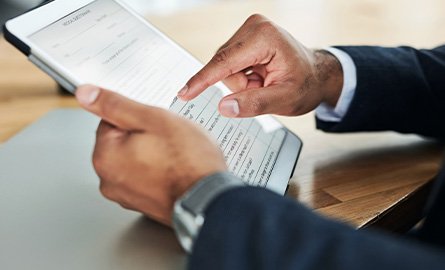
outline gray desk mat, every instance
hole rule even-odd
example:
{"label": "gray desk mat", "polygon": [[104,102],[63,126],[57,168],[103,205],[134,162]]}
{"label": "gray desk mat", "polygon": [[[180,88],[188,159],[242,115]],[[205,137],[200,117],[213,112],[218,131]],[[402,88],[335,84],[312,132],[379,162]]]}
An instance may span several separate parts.
{"label": "gray desk mat", "polygon": [[125,210],[103,198],[98,189],[98,179],[91,165],[91,156],[98,119],[87,112],[75,109],[62,109],[51,112],[0,147],[0,269],[43,269],[48,270],[59,269],[184,269],[186,262],[186,256],[176,241],[173,231],[146,218],[137,213]]}

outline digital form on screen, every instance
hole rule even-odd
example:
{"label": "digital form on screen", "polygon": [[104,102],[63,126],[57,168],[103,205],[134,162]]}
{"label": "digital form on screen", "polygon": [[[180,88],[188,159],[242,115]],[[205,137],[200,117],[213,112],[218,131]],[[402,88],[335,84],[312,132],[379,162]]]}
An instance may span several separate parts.
{"label": "digital form on screen", "polygon": [[97,0],[35,33],[28,38],[57,64],[65,69],[81,83],[90,83],[112,90],[141,103],[167,108],[182,116],[198,123],[214,137],[222,150],[230,170],[249,184],[259,186],[266,186],[286,134],[285,130],[281,128],[270,131],[263,130],[263,125],[255,118],[239,119],[224,118],[217,112],[218,104],[224,92],[214,85],[193,101],[185,102],[175,98],[178,91],[192,75],[200,69],[202,65],[156,30],[143,22],[116,2],[111,0]]}

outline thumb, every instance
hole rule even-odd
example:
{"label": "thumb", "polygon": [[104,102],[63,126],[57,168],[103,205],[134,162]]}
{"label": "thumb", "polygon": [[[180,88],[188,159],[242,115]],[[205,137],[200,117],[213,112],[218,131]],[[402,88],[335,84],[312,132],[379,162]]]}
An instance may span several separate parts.
{"label": "thumb", "polygon": [[92,85],[83,85],[78,88],[75,93],[77,99],[81,106],[88,111],[98,116],[114,126],[124,130],[143,130],[145,125],[150,118],[148,116],[152,111],[156,110],[156,108],[143,105],[143,104],[133,101],[118,94]]}
{"label": "thumb", "polygon": [[276,85],[267,87],[249,89],[229,95],[223,98],[219,105],[219,110],[221,114],[227,117],[252,117],[264,114],[289,114],[293,107],[294,107],[290,88],[282,85]]}

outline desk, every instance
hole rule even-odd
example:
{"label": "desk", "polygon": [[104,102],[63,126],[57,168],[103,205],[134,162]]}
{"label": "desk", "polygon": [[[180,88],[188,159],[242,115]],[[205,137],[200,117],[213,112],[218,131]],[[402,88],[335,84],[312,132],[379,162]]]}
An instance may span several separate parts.
{"label": "desk", "polygon": [[[336,218],[358,227],[376,226],[399,232],[416,222],[432,179],[440,166],[442,146],[413,135],[400,135],[388,132],[339,135],[327,134],[315,130],[313,114],[297,118],[278,118],[287,126],[301,137],[305,144],[295,175],[291,180],[288,195],[299,200],[322,214]],[[214,1],[192,8],[159,15],[148,15],[148,19],[202,61],[207,61],[218,46],[224,42],[242,23],[250,14],[258,12],[266,15],[285,28],[304,43],[312,47],[323,47],[332,44],[378,44],[390,46],[400,44],[430,47],[444,42],[445,32],[445,18],[441,11],[445,10],[445,3],[437,0],[419,1],[397,0],[393,1],[303,0],[250,0],[246,1]],[[0,39],[0,141],[5,141],[21,129],[52,109],[63,107],[78,107],[73,97],[58,95],[55,84],[4,41]]]}

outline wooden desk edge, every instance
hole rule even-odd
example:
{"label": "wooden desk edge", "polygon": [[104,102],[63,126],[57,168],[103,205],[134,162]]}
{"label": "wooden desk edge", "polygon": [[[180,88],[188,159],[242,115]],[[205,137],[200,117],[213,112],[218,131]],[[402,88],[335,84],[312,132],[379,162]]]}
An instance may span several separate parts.
{"label": "wooden desk edge", "polygon": [[413,192],[409,194],[391,207],[362,226],[358,229],[372,228],[373,229],[380,229],[397,233],[405,233],[411,229],[424,218],[424,211],[437,176],[427,181],[419,187]]}

